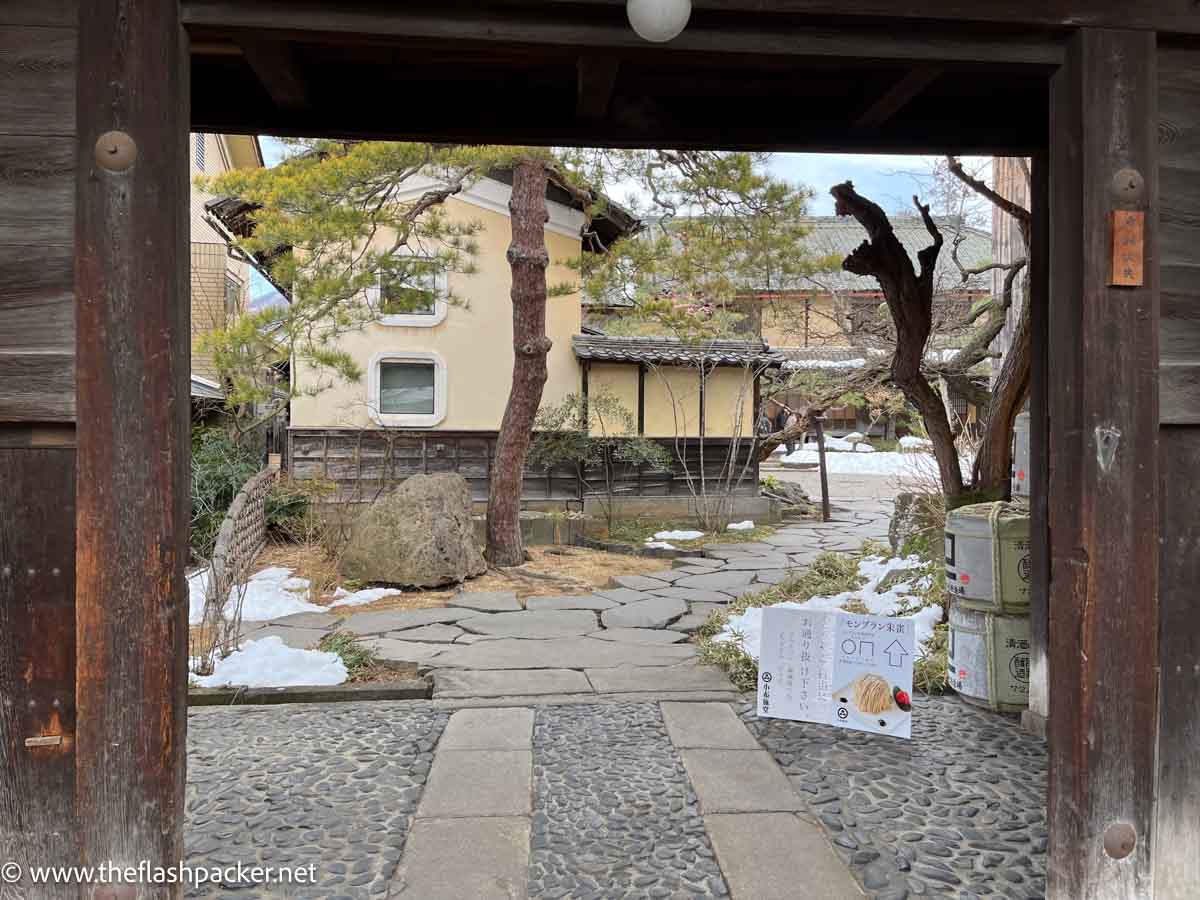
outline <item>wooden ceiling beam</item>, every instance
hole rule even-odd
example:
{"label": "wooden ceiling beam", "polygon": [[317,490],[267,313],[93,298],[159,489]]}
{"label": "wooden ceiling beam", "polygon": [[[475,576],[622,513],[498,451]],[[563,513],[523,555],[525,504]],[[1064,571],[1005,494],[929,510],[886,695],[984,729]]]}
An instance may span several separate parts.
{"label": "wooden ceiling beam", "polygon": [[1063,60],[1063,47],[1056,37],[1044,34],[1009,35],[930,26],[905,34],[888,28],[858,25],[851,29],[822,24],[804,26],[770,23],[768,17],[747,16],[745,24],[695,22],[668,45],[651,45],[636,35],[628,25],[623,10],[577,17],[546,15],[546,11],[524,7],[451,7],[434,11],[356,0],[333,4],[319,0],[181,0],[181,17],[194,38],[209,40],[249,33],[258,39],[301,40],[310,43],[381,43],[420,40],[453,43],[459,50],[473,42],[545,48],[545,53],[562,53],[565,48],[590,51],[620,51],[620,55],[664,62],[692,55],[803,57],[1058,66]]}
{"label": "wooden ceiling beam", "polygon": [[620,62],[616,57],[584,55],[577,60],[577,91],[576,114],[578,118],[593,121],[604,119],[607,115],[615,87]]}
{"label": "wooden ceiling beam", "polygon": [[875,130],[881,127],[921,93],[941,75],[943,70],[939,67],[922,65],[915,67],[909,71],[865,109],[855,122],[854,127],[859,130]]}
{"label": "wooden ceiling beam", "polygon": [[309,105],[308,91],[305,79],[289,45],[285,42],[240,38],[237,42],[247,62],[276,105],[284,109],[303,109]]}

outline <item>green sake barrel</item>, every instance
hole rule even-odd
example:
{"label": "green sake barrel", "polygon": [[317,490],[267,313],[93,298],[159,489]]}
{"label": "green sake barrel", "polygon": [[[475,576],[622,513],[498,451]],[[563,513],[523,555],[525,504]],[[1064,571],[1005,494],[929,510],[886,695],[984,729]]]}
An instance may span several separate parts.
{"label": "green sake barrel", "polygon": [[1028,616],[999,615],[967,607],[958,602],[952,602],[949,617],[948,679],[950,686],[968,702],[1002,712],[1020,712],[1028,707],[1030,664],[1030,622]]}
{"label": "green sake barrel", "polygon": [[964,607],[1000,614],[1027,614],[1030,606],[1031,569],[1030,546],[1030,522],[1027,504],[1020,501],[1001,502],[962,506],[948,513],[945,528],[946,589]]}

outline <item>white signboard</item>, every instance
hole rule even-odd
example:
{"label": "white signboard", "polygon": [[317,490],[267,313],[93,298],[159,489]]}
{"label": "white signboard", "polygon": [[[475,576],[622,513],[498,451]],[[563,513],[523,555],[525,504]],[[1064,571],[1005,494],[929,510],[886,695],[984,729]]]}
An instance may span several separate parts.
{"label": "white signboard", "polygon": [[758,689],[758,712],[760,716],[806,721],[905,738],[911,738],[911,699],[915,636],[913,622],[907,619],[843,613],[838,611],[768,607],[763,610]]}

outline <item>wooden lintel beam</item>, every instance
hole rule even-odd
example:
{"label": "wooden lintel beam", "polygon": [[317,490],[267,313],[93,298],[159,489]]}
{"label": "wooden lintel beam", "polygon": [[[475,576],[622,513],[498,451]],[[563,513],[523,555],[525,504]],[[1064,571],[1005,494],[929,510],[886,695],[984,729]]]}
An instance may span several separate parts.
{"label": "wooden lintel beam", "polygon": [[874,130],[880,128],[920,94],[942,74],[942,68],[934,66],[922,65],[911,69],[861,113],[855,122],[854,127],[859,130]]}
{"label": "wooden lintel beam", "polygon": [[247,62],[276,105],[285,109],[303,109],[309,105],[307,85],[290,47],[286,42],[242,38],[237,41]]}
{"label": "wooden lintel beam", "polygon": [[585,55],[577,59],[577,93],[576,114],[578,118],[591,121],[601,120],[606,118],[614,90],[620,62],[615,57]]}
{"label": "wooden lintel beam", "polygon": [[[394,6],[385,9],[363,0],[347,0],[334,6],[320,0],[181,0],[181,14],[190,33],[209,42],[251,32],[258,38],[352,44],[383,44],[404,40],[447,41],[460,48],[470,43],[582,49],[600,54],[614,50],[651,57],[664,53],[664,47],[647,43],[631,30],[623,12],[606,20],[573,18],[520,7],[479,7],[466,14],[453,9],[437,13]],[[911,36],[884,28],[835,29],[819,23],[778,25],[749,17],[739,28],[695,22],[669,44],[670,54],[749,54],[781,57],[824,57],[869,59],[936,60],[942,63],[979,63],[1056,66],[1063,60],[1062,44],[1045,34],[997,35],[951,28],[926,27]]]}

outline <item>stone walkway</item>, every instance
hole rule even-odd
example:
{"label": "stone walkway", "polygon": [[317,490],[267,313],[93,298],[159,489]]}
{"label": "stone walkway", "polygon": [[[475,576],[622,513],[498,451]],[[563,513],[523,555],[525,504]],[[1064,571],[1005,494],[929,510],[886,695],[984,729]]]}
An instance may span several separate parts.
{"label": "stone walkway", "polygon": [[761,543],[716,545],[662,573],[621,579],[618,586],[588,596],[530,599],[527,609],[511,594],[462,594],[446,609],[296,617],[260,629],[307,647],[332,627],[351,628],[389,658],[414,660],[433,673],[434,700],[307,706],[200,708],[190,712],[186,852],[189,865],[314,865],[316,885],[210,885],[187,892],[193,897],[296,897],[335,900],[483,900],[731,897],[735,900],[862,900],[1036,898],[1045,894],[1045,743],[1021,733],[1012,719],[980,711],[954,698],[916,698],[913,741],[755,717],[752,698],[737,694],[719,671],[699,665],[686,637],[714,607],[776,582],[824,550],[855,550],[864,539],[886,540],[887,514],[876,500],[839,501],[838,522],[788,525]]}
{"label": "stone walkway", "polygon": [[664,562],[664,570],[650,576],[617,576],[610,588],[586,595],[530,598],[526,605],[512,592],[457,594],[445,608],[378,612],[306,613],[250,627],[244,636],[254,639],[276,634],[290,646],[310,647],[331,629],[355,632],[385,660],[414,662],[433,675],[435,698],[564,697],[591,694],[641,694],[686,693],[731,699],[731,685],[720,671],[696,664],[696,649],[687,639],[712,612],[741,595],[777,584],[793,569],[807,565],[823,550],[857,550],[865,539],[887,541],[888,507],[870,499],[838,501],[833,522],[804,522],[782,527],[762,542],[706,545],[699,555]]}

